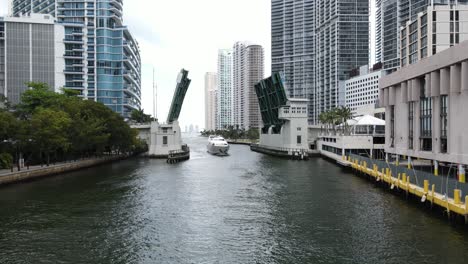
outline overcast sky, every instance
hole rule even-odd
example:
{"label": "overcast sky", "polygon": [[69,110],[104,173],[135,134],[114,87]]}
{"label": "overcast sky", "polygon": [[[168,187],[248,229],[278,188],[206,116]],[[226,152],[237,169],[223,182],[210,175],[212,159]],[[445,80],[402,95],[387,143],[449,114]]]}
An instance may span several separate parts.
{"label": "overcast sky", "polygon": [[[180,117],[181,127],[192,124],[204,127],[204,72],[216,72],[217,50],[221,48],[231,48],[235,41],[249,41],[262,45],[265,50],[265,73],[268,77],[271,72],[271,64],[270,10],[271,0],[124,0],[124,23],[128,26],[140,45],[142,61],[142,107],[148,115],[153,113],[153,96],[152,84],[154,67],[156,73],[155,77],[158,88],[158,118],[162,121],[166,120],[175,87],[177,75],[181,68],[189,70],[189,77],[193,80],[187,93]],[[7,0],[0,0],[0,15],[7,14]]]}

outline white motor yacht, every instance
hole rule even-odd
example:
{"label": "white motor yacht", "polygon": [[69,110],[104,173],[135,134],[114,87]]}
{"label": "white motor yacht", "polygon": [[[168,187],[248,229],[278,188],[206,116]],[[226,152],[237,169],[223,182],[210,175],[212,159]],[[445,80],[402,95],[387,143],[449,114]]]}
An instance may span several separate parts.
{"label": "white motor yacht", "polygon": [[210,135],[208,139],[207,150],[210,153],[216,155],[228,155],[229,145],[225,139],[223,137],[219,136]]}

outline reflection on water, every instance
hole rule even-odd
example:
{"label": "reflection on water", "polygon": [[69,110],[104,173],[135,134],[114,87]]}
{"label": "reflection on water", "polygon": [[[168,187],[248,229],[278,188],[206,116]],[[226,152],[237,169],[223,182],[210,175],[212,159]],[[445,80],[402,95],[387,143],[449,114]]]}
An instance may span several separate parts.
{"label": "reflection on water", "polygon": [[343,171],[328,161],[317,159],[305,162],[283,160],[254,153],[245,146],[231,146],[230,156],[218,157],[206,153],[204,138],[193,137],[187,139],[192,151],[190,161],[171,165],[162,160],[134,159],[33,182],[0,188],[0,263],[256,263],[464,263],[468,255],[468,232],[465,228],[453,227],[443,218],[376,187],[368,182]]}

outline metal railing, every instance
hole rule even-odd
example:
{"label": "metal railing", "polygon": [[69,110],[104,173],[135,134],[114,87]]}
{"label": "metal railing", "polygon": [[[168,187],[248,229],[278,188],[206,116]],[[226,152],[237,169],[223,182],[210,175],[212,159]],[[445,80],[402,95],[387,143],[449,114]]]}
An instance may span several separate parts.
{"label": "metal railing", "polygon": [[468,193],[468,183],[463,183],[459,182],[456,178],[448,176],[441,175],[437,176],[432,173],[427,172],[419,170],[414,168],[412,163],[410,168],[400,165],[397,166],[395,163],[390,163],[383,160],[379,160],[373,159],[366,157],[353,154],[350,154],[351,160],[366,161],[367,168],[372,169],[374,164],[378,167],[380,172],[383,169],[389,168],[392,176],[396,178],[398,174],[405,174],[410,177],[412,183],[424,189],[424,180],[428,180],[430,185],[435,184],[435,191],[443,195],[447,195],[448,197],[453,198],[454,194],[454,189],[460,189],[462,193],[461,197]]}

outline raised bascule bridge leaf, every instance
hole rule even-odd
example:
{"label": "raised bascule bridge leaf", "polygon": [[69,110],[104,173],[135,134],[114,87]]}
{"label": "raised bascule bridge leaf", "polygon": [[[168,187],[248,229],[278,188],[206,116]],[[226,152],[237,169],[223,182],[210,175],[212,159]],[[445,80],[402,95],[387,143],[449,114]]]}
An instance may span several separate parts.
{"label": "raised bascule bridge leaf", "polygon": [[181,111],[185,96],[191,82],[191,79],[188,78],[188,71],[184,69],[182,69],[179,74],[177,78],[177,83],[176,87],[169,112],[167,119],[167,123],[169,124],[177,120],[178,120]]}
{"label": "raised bascule bridge leaf", "polygon": [[262,129],[263,133],[267,133],[269,128],[269,127],[273,127],[274,133],[279,133],[283,124],[284,124],[284,120],[279,119],[279,111],[280,107],[285,106],[288,100],[286,96],[285,90],[283,84],[282,77],[279,73],[275,73],[270,77],[261,81],[255,85],[255,89],[258,99],[261,114],[264,127]]}

